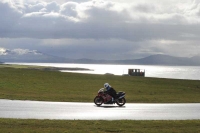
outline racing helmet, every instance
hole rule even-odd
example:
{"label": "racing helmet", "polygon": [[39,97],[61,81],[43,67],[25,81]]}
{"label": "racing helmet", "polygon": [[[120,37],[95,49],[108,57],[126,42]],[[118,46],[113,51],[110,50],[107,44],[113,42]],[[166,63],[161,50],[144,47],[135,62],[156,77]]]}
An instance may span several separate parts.
{"label": "racing helmet", "polygon": [[106,88],[110,87],[109,83],[105,83],[104,86],[104,88]]}

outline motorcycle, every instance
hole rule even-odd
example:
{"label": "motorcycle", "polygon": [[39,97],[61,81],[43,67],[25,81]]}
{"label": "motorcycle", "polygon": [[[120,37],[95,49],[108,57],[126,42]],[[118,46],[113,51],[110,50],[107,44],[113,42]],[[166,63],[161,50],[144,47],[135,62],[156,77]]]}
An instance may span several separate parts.
{"label": "motorcycle", "polygon": [[112,98],[113,97],[108,94],[104,92],[104,88],[101,88],[98,92],[97,96],[94,98],[94,102],[97,106],[101,106],[103,103],[106,104],[115,104],[115,103],[119,106],[123,106],[126,102],[125,96],[125,92],[119,92],[116,94],[116,98],[113,102]]}

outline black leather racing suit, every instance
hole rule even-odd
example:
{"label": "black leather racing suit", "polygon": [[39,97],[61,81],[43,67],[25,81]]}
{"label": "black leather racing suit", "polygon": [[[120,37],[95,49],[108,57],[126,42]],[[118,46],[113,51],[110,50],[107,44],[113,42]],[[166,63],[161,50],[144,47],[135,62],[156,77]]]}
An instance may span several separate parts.
{"label": "black leather racing suit", "polygon": [[104,92],[106,93],[113,97],[115,100],[116,96],[116,90],[115,92],[114,88],[110,87]]}

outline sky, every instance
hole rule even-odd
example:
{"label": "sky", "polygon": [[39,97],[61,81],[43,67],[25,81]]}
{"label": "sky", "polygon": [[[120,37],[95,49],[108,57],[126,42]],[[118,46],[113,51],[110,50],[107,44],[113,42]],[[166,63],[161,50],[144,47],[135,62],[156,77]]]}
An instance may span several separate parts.
{"label": "sky", "polygon": [[39,51],[46,54],[63,57],[77,59],[81,58],[98,59],[136,59],[156,54],[163,54],[181,57],[190,57],[200,55],[200,0],[70,0],[0,0],[0,55],[4,55],[1,51],[5,50],[22,51]]}

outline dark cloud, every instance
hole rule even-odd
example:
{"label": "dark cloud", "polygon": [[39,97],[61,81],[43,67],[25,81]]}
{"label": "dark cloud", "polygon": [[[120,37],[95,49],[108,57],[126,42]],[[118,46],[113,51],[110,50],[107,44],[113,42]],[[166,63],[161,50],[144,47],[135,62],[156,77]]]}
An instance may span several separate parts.
{"label": "dark cloud", "polygon": [[144,15],[139,14],[139,18],[130,17],[135,12],[129,12],[125,8],[121,11],[122,10],[113,9],[116,5],[116,3],[101,1],[103,2],[93,2],[95,1],[86,4],[82,4],[74,2],[68,2],[59,6],[56,2],[46,3],[38,3],[34,5],[29,5],[24,8],[23,14],[15,8],[14,8],[8,3],[0,3],[1,9],[1,17],[6,19],[2,20],[1,26],[4,31],[0,33],[1,37],[7,37],[22,38],[26,37],[31,38],[81,38],[100,39],[119,38],[127,40],[138,41],[156,39],[190,39],[190,37],[182,36],[183,35],[189,34],[200,35],[199,24],[191,24],[187,23],[186,18],[188,16],[184,16],[180,14],[173,15],[175,14],[165,16],[165,14],[160,18],[155,14],[152,15],[152,19],[148,18],[148,12],[154,11],[154,5],[144,5],[137,5],[133,10],[142,13],[142,11],[147,13]]}
{"label": "dark cloud", "polygon": [[[78,58],[82,57],[99,59],[107,57],[111,59],[128,58],[135,58],[152,54],[160,53],[167,54],[181,55],[180,46],[187,49],[184,54],[186,56],[190,55],[189,51],[198,54],[198,50],[194,51],[195,48],[199,41],[200,30],[199,7],[199,1],[193,1],[186,2],[185,0],[181,3],[177,2],[166,4],[167,3],[154,0],[154,2],[149,2],[144,0],[128,3],[120,1],[122,3],[101,0],[85,1],[78,1],[70,2],[62,0],[56,2],[48,1],[33,1],[29,3],[17,3],[5,0],[0,3],[0,17],[2,18],[0,21],[0,47],[11,48],[34,49],[55,55]],[[190,45],[192,50],[188,50]],[[64,40],[69,42],[62,41]]]}
{"label": "dark cloud", "polygon": [[9,3],[4,3],[0,2],[0,19],[1,17],[0,22],[0,35],[1,37],[4,36],[6,37],[6,34],[9,34],[14,27],[16,23],[17,21],[18,23],[18,21],[22,15],[23,14],[19,11],[13,6]]}

